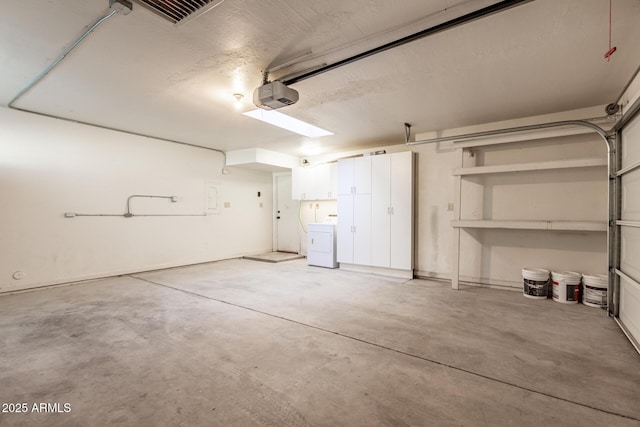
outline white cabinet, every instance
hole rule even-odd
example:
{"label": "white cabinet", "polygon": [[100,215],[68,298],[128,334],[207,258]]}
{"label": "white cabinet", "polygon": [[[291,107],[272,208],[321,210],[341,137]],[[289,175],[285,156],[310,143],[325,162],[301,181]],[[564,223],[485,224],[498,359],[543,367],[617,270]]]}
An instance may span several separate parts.
{"label": "white cabinet", "polygon": [[354,243],[353,234],[354,227],[353,216],[353,195],[338,195],[337,208],[337,258],[338,262],[352,264],[353,262]]}
{"label": "white cabinet", "polygon": [[371,264],[375,266],[385,267],[389,267],[390,261],[390,248],[391,236],[390,219],[391,167],[390,155],[379,155],[372,159],[372,167],[375,172],[372,177],[372,206],[371,213],[373,234],[372,239],[372,253]]}
{"label": "white cabinet", "polygon": [[337,188],[337,163],[332,163],[313,166],[292,168],[292,198],[295,200],[321,200],[336,199],[338,191]]}
{"label": "white cabinet", "polygon": [[371,195],[365,194],[361,195],[338,195],[338,224],[337,231],[338,235],[337,258],[339,262],[353,264],[370,265],[371,261]]}
{"label": "white cabinet", "polygon": [[353,264],[367,265],[371,264],[371,194],[356,194],[353,198]]}
{"label": "white cabinet", "polygon": [[305,194],[310,191],[310,174],[307,168],[300,167],[292,168],[292,200],[306,200]]}
{"label": "white cabinet", "polygon": [[338,265],[336,259],[336,236],[334,224],[314,223],[309,223],[307,230],[307,257],[308,265],[325,267],[330,268],[336,268]]}
{"label": "white cabinet", "polygon": [[371,194],[371,156],[363,157],[345,159],[338,161],[338,194]]}
{"label": "white cabinet", "polygon": [[413,161],[411,152],[402,152],[384,156],[375,156],[372,160],[372,205],[371,209],[372,225],[372,239],[371,243],[372,251],[371,264],[375,266],[407,270],[412,269],[412,227]]}
{"label": "white cabinet", "polygon": [[367,157],[339,160],[338,166],[338,261],[343,263],[369,265],[371,260],[371,158]]}
{"label": "white cabinet", "polygon": [[315,177],[316,185],[315,191],[316,198],[313,200],[336,199],[338,191],[337,188],[337,163],[332,163],[328,164],[324,164],[314,167],[316,176]]}
{"label": "white cabinet", "polygon": [[391,154],[341,160],[338,163],[338,186],[340,194],[338,198],[338,261],[342,263],[410,271],[413,267],[413,156],[411,151]]}

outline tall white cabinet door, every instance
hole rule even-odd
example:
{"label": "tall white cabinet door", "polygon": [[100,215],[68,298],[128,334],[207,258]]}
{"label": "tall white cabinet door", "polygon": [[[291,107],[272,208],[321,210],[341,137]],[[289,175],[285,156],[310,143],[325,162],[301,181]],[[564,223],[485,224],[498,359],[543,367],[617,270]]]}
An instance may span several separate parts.
{"label": "tall white cabinet door", "polygon": [[390,248],[391,230],[390,209],[391,205],[390,201],[391,189],[391,155],[380,155],[372,157],[371,210],[371,265],[382,267],[389,267],[391,253]]}
{"label": "tall white cabinet door", "polygon": [[413,212],[413,157],[411,152],[393,153],[390,157],[391,166],[390,193],[391,202],[390,229],[390,268],[409,270],[413,268],[413,229],[412,224]]}
{"label": "tall white cabinet door", "polygon": [[301,167],[293,167],[292,170],[292,181],[291,179],[292,185],[291,196],[292,200],[299,200],[304,199],[304,189],[306,180],[305,179],[306,175],[304,175],[305,170]]}
{"label": "tall white cabinet door", "polygon": [[331,164],[322,164],[314,167],[315,171],[315,178],[316,182],[315,191],[315,200],[322,200],[331,199]]}
{"label": "tall white cabinet door", "polygon": [[338,195],[349,195],[353,194],[354,178],[354,160],[356,160],[352,158],[350,159],[343,159],[338,161]]}
{"label": "tall white cabinet door", "polygon": [[353,186],[354,184],[356,194],[371,194],[371,181],[372,175],[371,166],[372,156],[365,156],[352,159],[354,164],[353,169]]}
{"label": "tall white cabinet door", "polygon": [[355,232],[353,234],[353,264],[371,265],[371,195],[367,194],[358,194],[353,196],[353,220]]}
{"label": "tall white cabinet door", "polygon": [[336,163],[331,163],[329,168],[330,174],[330,199],[337,199],[338,191],[338,164]]}
{"label": "tall white cabinet door", "polygon": [[347,195],[338,195],[337,210],[338,215],[337,224],[337,261],[339,262],[352,264],[354,262],[353,258],[354,252],[353,213],[354,209],[353,196],[349,194]]}

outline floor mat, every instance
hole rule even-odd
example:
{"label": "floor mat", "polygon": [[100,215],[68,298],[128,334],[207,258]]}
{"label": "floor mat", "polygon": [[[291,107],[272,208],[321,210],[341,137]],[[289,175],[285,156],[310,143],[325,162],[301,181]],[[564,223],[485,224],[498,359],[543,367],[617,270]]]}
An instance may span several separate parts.
{"label": "floor mat", "polygon": [[244,259],[266,262],[275,263],[292,260],[304,258],[304,256],[296,253],[282,252],[270,252],[267,253],[249,256],[243,256]]}

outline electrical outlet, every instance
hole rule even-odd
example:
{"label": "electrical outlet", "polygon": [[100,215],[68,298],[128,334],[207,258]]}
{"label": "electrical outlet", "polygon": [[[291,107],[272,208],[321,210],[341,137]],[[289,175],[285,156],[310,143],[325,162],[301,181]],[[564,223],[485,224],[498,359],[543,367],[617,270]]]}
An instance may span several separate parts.
{"label": "electrical outlet", "polygon": [[447,206],[447,211],[454,211],[454,204],[452,203],[448,203]]}
{"label": "electrical outlet", "polygon": [[24,273],[21,271],[17,271],[13,273],[12,277],[16,280],[20,280],[24,277]]}
{"label": "electrical outlet", "polygon": [[231,204],[230,202],[224,202],[224,208],[230,208]]}

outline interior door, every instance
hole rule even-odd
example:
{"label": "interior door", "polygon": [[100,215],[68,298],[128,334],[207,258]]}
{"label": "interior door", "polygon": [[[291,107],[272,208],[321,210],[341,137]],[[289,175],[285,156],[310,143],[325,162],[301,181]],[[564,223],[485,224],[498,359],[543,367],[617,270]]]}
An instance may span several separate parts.
{"label": "interior door", "polygon": [[619,218],[617,222],[619,233],[619,245],[618,249],[619,257],[616,278],[618,293],[617,297],[618,319],[627,335],[640,353],[640,114],[636,114],[634,118],[623,127],[621,134],[620,154],[618,158],[620,166],[617,174],[619,179]]}
{"label": "interior door", "polygon": [[297,200],[292,200],[292,183],[291,174],[281,174],[275,176],[276,192],[275,230],[276,238],[275,250],[285,252],[299,253],[300,247],[300,241],[298,221],[299,206],[300,202]]}

